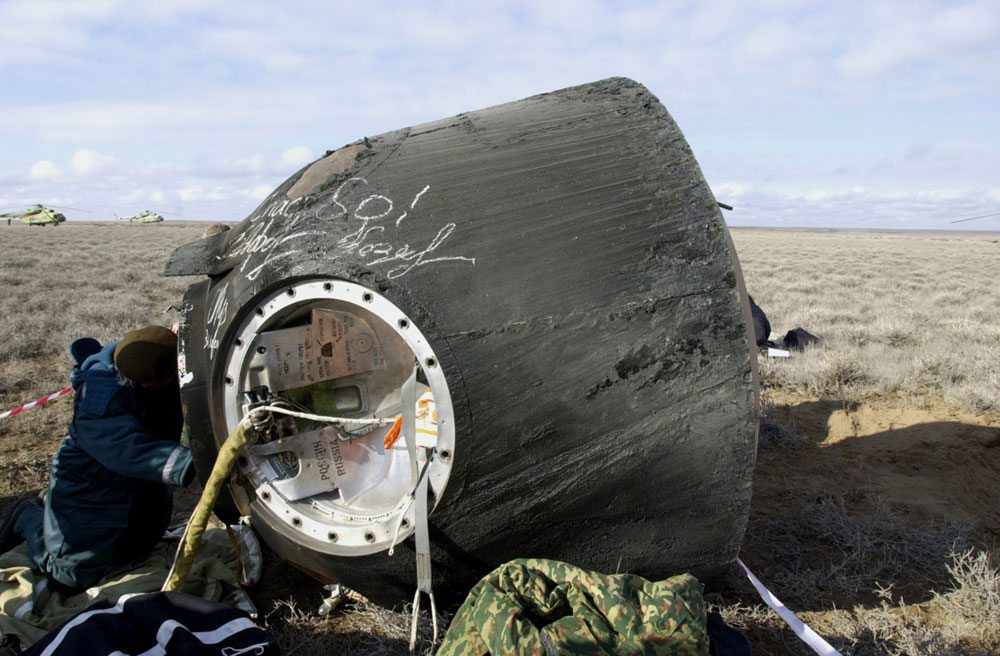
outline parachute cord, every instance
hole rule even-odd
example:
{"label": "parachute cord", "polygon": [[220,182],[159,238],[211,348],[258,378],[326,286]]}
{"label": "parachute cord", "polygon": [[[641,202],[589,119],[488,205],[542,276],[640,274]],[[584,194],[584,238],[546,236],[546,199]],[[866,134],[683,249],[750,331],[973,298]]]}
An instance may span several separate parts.
{"label": "parachute cord", "polygon": [[319,415],[292,410],[281,406],[272,406],[268,405],[255,407],[251,409],[248,416],[265,412],[269,412],[288,415],[294,417],[324,423],[348,423],[362,425],[390,425],[395,422],[395,418],[350,418]]}

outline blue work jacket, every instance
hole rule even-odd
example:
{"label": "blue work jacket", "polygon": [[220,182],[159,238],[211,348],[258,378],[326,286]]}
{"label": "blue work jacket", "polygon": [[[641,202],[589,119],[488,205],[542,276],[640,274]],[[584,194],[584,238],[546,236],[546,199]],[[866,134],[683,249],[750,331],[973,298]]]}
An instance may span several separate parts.
{"label": "blue work jacket", "polygon": [[72,369],[71,382],[75,391],[74,414],[67,436],[53,460],[44,516],[44,542],[48,558],[47,569],[52,577],[73,588],[85,588],[97,582],[108,569],[144,555],[159,540],[169,522],[172,509],[171,486],[187,485],[194,475],[190,450],[179,443],[183,420],[178,386],[174,385],[163,391],[151,391],[121,383],[113,362],[115,342],[92,354]]}

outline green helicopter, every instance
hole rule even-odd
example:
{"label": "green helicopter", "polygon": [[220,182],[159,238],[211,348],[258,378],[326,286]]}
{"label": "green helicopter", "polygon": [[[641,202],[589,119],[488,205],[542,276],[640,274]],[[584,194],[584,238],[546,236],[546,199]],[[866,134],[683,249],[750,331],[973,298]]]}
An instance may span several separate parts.
{"label": "green helicopter", "polygon": [[164,221],[164,217],[161,215],[149,210],[147,210],[139,214],[130,216],[120,216],[115,212],[115,216],[117,220],[127,220],[131,222],[144,223],[156,223]]}
{"label": "green helicopter", "polygon": [[66,221],[65,215],[53,209],[52,209],[39,204],[35,206],[21,211],[17,211],[0,214],[0,218],[6,218],[9,226],[14,218],[27,225],[56,225]]}

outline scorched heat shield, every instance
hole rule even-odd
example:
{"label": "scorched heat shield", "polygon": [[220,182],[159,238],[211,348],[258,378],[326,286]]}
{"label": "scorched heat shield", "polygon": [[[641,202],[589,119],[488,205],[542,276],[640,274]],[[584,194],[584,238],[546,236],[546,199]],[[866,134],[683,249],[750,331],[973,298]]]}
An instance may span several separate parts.
{"label": "scorched heat shield", "polygon": [[681,132],[656,97],[635,81],[615,77],[368,138],[329,152],[288,179],[236,228],[176,249],[167,266],[167,275],[205,274],[187,293],[180,329],[182,392],[199,474],[208,475],[217,447],[252,407],[263,403],[352,421],[328,423],[276,414],[260,422],[230,481],[225,507],[245,516],[279,554],[323,579],[338,580],[382,602],[410,598],[415,580],[413,535],[426,505],[435,592],[462,594],[487,570],[523,555],[563,560],[591,570],[631,572],[655,579],[685,570],[707,576],[734,560],[747,522],[756,445],[756,363],[741,275],[721,213]]}

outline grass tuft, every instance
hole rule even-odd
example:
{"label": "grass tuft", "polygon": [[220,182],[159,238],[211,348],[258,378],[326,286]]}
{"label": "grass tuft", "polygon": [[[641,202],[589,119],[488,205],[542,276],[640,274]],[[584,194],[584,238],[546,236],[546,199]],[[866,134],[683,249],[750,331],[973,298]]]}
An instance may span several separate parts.
{"label": "grass tuft", "polygon": [[989,554],[972,548],[960,551],[953,551],[951,555],[952,562],[947,568],[954,582],[952,590],[936,597],[935,601],[944,611],[953,632],[958,635],[975,635],[983,645],[995,650],[1000,649],[1000,574],[996,567],[991,566]]}
{"label": "grass tuft", "polygon": [[[275,636],[282,654],[295,654],[299,656],[326,656],[330,654],[363,654],[367,656],[400,656],[409,653],[411,607],[405,607],[398,613],[364,601],[348,601],[344,607],[327,616],[300,609],[293,599],[277,600],[274,609],[267,618],[268,629]],[[429,656],[434,652],[431,617],[427,612],[421,611],[418,621],[417,647],[414,653]],[[448,625],[450,615],[439,615],[439,641]]]}

